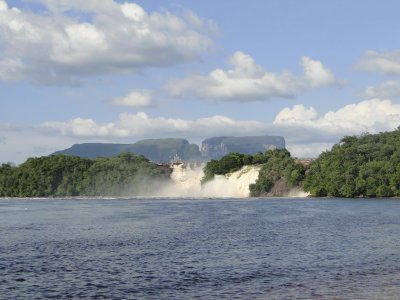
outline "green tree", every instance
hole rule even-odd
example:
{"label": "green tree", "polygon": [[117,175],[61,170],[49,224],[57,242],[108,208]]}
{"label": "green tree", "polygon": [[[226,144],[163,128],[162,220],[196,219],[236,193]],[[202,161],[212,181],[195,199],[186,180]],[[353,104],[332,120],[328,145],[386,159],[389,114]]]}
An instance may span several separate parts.
{"label": "green tree", "polygon": [[398,130],[376,134],[363,134],[359,136],[345,137],[329,151],[322,153],[310,166],[304,182],[304,189],[315,196],[359,197],[383,197],[400,196],[400,131]]}
{"label": "green tree", "polygon": [[157,184],[159,180],[168,180],[169,177],[153,163],[142,156],[137,156],[131,153],[122,153],[116,157],[108,158],[99,158],[94,160],[81,158],[72,156],[56,155],[36,158],[30,158],[24,163],[17,167],[14,167],[8,164],[3,164],[0,168],[0,196],[5,197],[32,197],[75,196],[132,196],[153,188]]}

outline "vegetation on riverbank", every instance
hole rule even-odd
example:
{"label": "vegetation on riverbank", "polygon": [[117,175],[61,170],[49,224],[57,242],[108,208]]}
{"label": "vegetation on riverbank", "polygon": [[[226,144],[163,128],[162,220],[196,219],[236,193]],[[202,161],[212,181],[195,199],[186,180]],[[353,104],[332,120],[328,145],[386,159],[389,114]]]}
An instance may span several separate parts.
{"label": "vegetation on riverbank", "polygon": [[304,189],[309,192],[314,196],[322,197],[326,196],[339,197],[400,197],[400,129],[390,132],[385,132],[377,134],[364,134],[360,136],[349,136],[345,137],[329,151],[323,153],[315,160],[311,163],[304,182]]}
{"label": "vegetation on riverbank", "polygon": [[356,197],[400,197],[400,128],[394,131],[375,134],[363,134],[359,136],[346,136],[337,144],[333,146],[331,150],[324,152],[308,166],[296,162],[285,149],[272,150],[255,156],[232,153],[219,160],[210,161],[205,168],[205,174],[204,181],[211,180],[216,174],[228,174],[241,168],[245,165],[258,164],[262,165],[257,182],[249,186],[251,196],[271,196],[270,189],[279,184],[289,187],[300,187],[312,196],[321,197],[343,197],[347,198]]}
{"label": "vegetation on riverbank", "polygon": [[288,151],[285,149],[276,149],[274,150],[270,150],[264,153],[258,153],[254,155],[241,154],[237,153],[231,153],[218,160],[212,160],[205,165],[204,172],[203,183],[213,179],[215,175],[223,175],[237,171],[246,165],[261,165],[261,169],[257,181],[249,186],[250,192],[250,196],[254,197],[263,196],[269,192],[278,180],[283,180],[288,187],[299,187],[304,177],[305,169],[303,165],[295,162]]}
{"label": "vegetation on riverbank", "polygon": [[[257,181],[249,186],[251,196],[284,196],[282,191],[292,188],[302,188],[312,196],[321,197],[400,197],[400,128],[394,131],[375,134],[364,134],[360,136],[346,136],[329,151],[324,152],[309,165],[296,161],[286,149],[277,149],[251,155],[247,154],[231,153],[218,160],[210,160],[204,168],[203,183],[213,179],[215,175],[223,175],[234,172],[247,165],[257,165],[261,167]],[[169,166],[160,167],[151,162],[147,158],[129,153],[124,153],[114,157],[90,159],[72,156],[56,155],[29,159],[19,166],[4,163],[0,167],[0,197],[107,196],[128,196],[143,195],[155,189],[161,180],[169,180],[171,171]]]}
{"label": "vegetation on riverbank", "polygon": [[296,162],[295,160],[286,149],[277,149],[268,151],[264,154],[266,161],[262,166],[257,181],[249,186],[250,192],[250,196],[255,197],[264,196],[269,193],[276,183],[280,181],[289,188],[300,187],[305,175],[305,167],[301,164]]}
{"label": "vegetation on riverbank", "polygon": [[73,156],[57,155],[35,158],[30,158],[24,163],[17,167],[7,164],[0,165],[0,197],[48,197],[55,196],[59,197],[66,196],[123,196],[127,195],[132,196],[144,193],[152,189],[158,180],[169,179],[169,174],[159,168],[143,156],[138,156],[131,153],[123,153],[117,156],[110,158],[87,159]]}

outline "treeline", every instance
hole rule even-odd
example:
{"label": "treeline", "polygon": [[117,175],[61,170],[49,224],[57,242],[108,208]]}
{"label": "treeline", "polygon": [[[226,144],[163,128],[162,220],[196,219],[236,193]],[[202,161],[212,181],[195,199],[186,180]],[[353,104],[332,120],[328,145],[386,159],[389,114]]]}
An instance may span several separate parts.
{"label": "treeline", "polygon": [[109,158],[86,159],[73,156],[57,155],[35,158],[30,158],[24,163],[17,167],[4,163],[0,167],[0,197],[48,197],[55,196],[59,197],[66,196],[130,196],[144,194],[152,189],[157,184],[158,180],[169,179],[169,173],[160,169],[143,156],[138,156],[131,153],[123,153],[115,157]]}
{"label": "treeline", "polygon": [[345,137],[329,151],[323,153],[311,164],[304,182],[304,189],[309,192],[314,196],[353,197],[400,197],[400,129],[390,132],[386,132],[378,134],[364,134],[360,136],[349,136]]}
{"label": "treeline", "polygon": [[296,163],[289,153],[286,149],[277,149],[251,155],[235,153],[231,153],[218,160],[212,160],[205,165],[204,172],[203,183],[214,178],[215,175],[223,175],[237,171],[246,165],[262,165],[257,181],[249,186],[250,192],[250,196],[255,197],[261,196],[269,192],[274,185],[278,180],[283,180],[288,187],[295,187],[300,186],[303,179],[304,179],[305,169],[303,165]]}
{"label": "treeline", "polygon": [[[261,165],[258,180],[249,187],[251,196],[266,196],[278,182],[283,183],[288,187],[301,187],[313,196],[322,197],[400,197],[400,128],[394,131],[377,134],[364,134],[360,136],[346,136],[329,151],[324,152],[307,167],[297,163],[286,149],[278,149],[252,155],[235,153],[231,153],[218,160],[210,160],[204,169],[203,183],[214,178],[215,175],[224,175],[238,170],[247,165]],[[106,158],[87,159],[74,156],[57,155],[29,159],[18,167],[4,163],[0,167],[0,197],[105,196],[127,196],[144,195],[156,188],[160,180],[169,180],[170,169],[161,169],[144,157],[127,152],[114,157]]]}
{"label": "treeline", "polygon": [[205,167],[204,181],[210,180],[217,174],[227,174],[240,169],[245,165],[257,164],[262,165],[257,182],[250,185],[250,196],[266,196],[278,181],[282,181],[289,187],[300,187],[312,196],[321,197],[343,197],[347,198],[358,197],[400,197],[400,128],[394,131],[375,134],[364,134],[360,136],[346,136],[329,151],[324,152],[307,167],[297,163],[286,149],[268,151],[254,155],[247,155],[232,153],[219,160],[212,160]]}

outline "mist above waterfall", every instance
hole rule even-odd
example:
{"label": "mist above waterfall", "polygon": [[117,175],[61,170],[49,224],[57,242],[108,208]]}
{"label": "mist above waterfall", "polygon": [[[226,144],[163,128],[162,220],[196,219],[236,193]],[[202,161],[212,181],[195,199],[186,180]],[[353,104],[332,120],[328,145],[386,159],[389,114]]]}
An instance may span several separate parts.
{"label": "mist above waterfall", "polygon": [[241,169],[235,172],[225,175],[216,175],[213,180],[207,182],[202,185],[200,180],[203,178],[204,174],[203,170],[204,164],[198,165],[181,164],[173,166],[173,171],[171,175],[171,182],[160,184],[160,188],[152,193],[151,196],[160,197],[197,197],[242,198],[249,197],[249,185],[257,180],[260,168],[259,166],[245,166]]}

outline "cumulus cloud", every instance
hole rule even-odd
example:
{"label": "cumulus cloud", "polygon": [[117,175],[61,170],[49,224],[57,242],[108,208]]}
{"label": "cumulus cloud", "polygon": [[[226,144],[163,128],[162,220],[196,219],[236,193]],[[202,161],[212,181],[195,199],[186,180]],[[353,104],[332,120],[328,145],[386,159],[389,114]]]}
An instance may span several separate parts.
{"label": "cumulus cloud", "polygon": [[287,143],[287,147],[295,157],[316,157],[323,151],[328,150],[345,135],[358,135],[366,132],[373,133],[394,130],[400,125],[400,105],[388,100],[372,99],[353,104],[347,105],[335,111],[330,111],[320,116],[315,108],[302,105],[295,105],[290,108],[285,108],[279,112],[273,122],[272,127],[286,137]]}
{"label": "cumulus cloud", "polygon": [[270,73],[265,71],[262,67],[258,65],[250,55],[237,51],[228,61],[232,68],[227,70],[219,69],[212,70],[208,75],[193,75],[185,79],[176,79],[170,82],[166,87],[170,94],[175,97],[192,96],[200,98],[228,101],[234,101],[243,102],[250,101],[265,100],[276,97],[287,98],[295,97],[298,93],[311,89],[327,85],[336,85],[340,84],[332,72],[323,66],[321,62],[307,57],[303,57],[300,64],[304,71],[303,77],[298,77],[287,71],[283,71],[279,73]]}
{"label": "cumulus cloud", "polygon": [[6,2],[2,0],[0,2],[0,11],[4,11],[8,10],[8,6]]}
{"label": "cumulus cloud", "polygon": [[400,97],[400,81],[395,80],[392,80],[384,82],[383,83],[377,86],[368,86],[364,92],[364,96],[367,98],[393,98]]}
{"label": "cumulus cloud", "polygon": [[394,104],[391,100],[370,99],[354,104],[350,104],[343,107],[336,111],[330,111],[318,118],[316,110],[312,107],[307,108],[303,105],[296,105],[291,108],[286,108],[279,112],[272,124],[296,127],[313,128],[328,133],[357,134],[364,132],[376,133],[376,132],[395,129],[400,125],[400,104]]}
{"label": "cumulus cloud", "polygon": [[237,120],[224,116],[214,116],[192,120],[157,117],[151,117],[143,112],[132,114],[121,114],[117,122],[99,123],[92,119],[77,118],[67,122],[47,122],[40,127],[49,134],[60,134],[64,136],[86,139],[90,138],[133,140],[143,138],[169,136],[200,140],[209,137],[223,135],[241,136],[246,135],[281,135],[285,137],[289,149],[298,157],[308,157],[317,156],[320,152],[328,149],[345,135],[355,135],[367,132],[374,133],[396,129],[400,124],[400,105],[388,100],[372,99],[353,104],[347,105],[335,111],[330,111],[320,116],[315,108],[302,105],[296,105],[282,109],[276,116],[274,122],[270,123],[251,120]]}
{"label": "cumulus cloud", "polygon": [[72,143],[93,142],[118,142],[131,143],[142,138],[180,137],[199,142],[205,138],[214,136],[279,135],[285,136],[287,147],[295,157],[315,157],[323,151],[327,150],[345,135],[357,135],[367,132],[374,133],[396,129],[400,124],[400,104],[396,104],[389,100],[373,99],[344,106],[337,110],[319,114],[315,108],[302,105],[296,105],[282,109],[276,116],[272,123],[250,120],[240,120],[221,115],[195,119],[187,119],[156,117],[152,117],[143,112],[132,114],[125,113],[120,115],[118,119],[111,122],[101,123],[91,119],[77,118],[64,122],[47,122],[38,126],[21,127],[4,124],[0,124],[0,131],[7,140],[7,144],[0,147],[0,156],[4,160],[13,160],[6,157],[20,157],[28,152],[32,153],[44,144],[55,150],[69,147]]}
{"label": "cumulus cloud", "polygon": [[266,124],[256,121],[244,121],[236,120],[223,116],[214,116],[192,120],[167,118],[161,117],[151,118],[145,112],[141,112],[134,114],[129,114],[125,113],[120,115],[119,121],[100,124],[91,119],[87,119],[77,118],[68,122],[48,122],[43,124],[43,128],[60,133],[67,136],[85,137],[130,138],[170,136],[204,137],[214,135],[217,133],[222,135],[243,134],[243,135],[250,134],[255,131],[260,132],[265,128]]}
{"label": "cumulus cloud", "polygon": [[317,87],[327,85],[331,85],[339,83],[332,72],[324,67],[321,61],[315,60],[308,57],[302,57],[301,61],[301,65],[304,69],[305,85],[309,85],[311,87]]}
{"label": "cumulus cloud", "polygon": [[364,71],[378,73],[386,75],[396,75],[396,76],[400,75],[400,50],[396,50],[394,51],[385,52],[369,51],[365,52],[361,58],[358,61],[356,65],[357,68]]}
{"label": "cumulus cloud", "polygon": [[293,157],[304,158],[314,158],[318,156],[321,152],[327,151],[331,149],[335,142],[327,143],[322,142],[304,143],[292,143],[289,141],[286,146],[286,147],[290,152]]}
{"label": "cumulus cloud", "polygon": [[131,107],[136,108],[142,108],[151,107],[155,105],[151,92],[147,90],[142,90],[140,91],[132,91],[127,95],[125,97],[119,98],[114,99],[112,102],[114,105]]}
{"label": "cumulus cloud", "polygon": [[20,61],[11,59],[0,59],[0,80],[18,80],[23,78],[23,74],[25,70],[24,66]]}
{"label": "cumulus cloud", "polygon": [[215,30],[214,24],[202,19],[192,12],[178,16],[168,12],[147,12],[138,4],[126,2],[122,4],[112,0],[73,0],[69,1],[47,0],[35,0],[45,5],[47,12],[37,13],[11,8],[5,1],[0,0],[0,80],[20,80],[26,78],[36,82],[51,84],[74,84],[84,76],[104,74],[137,72],[149,67],[164,67],[196,60],[205,52],[213,47],[212,35]]}

